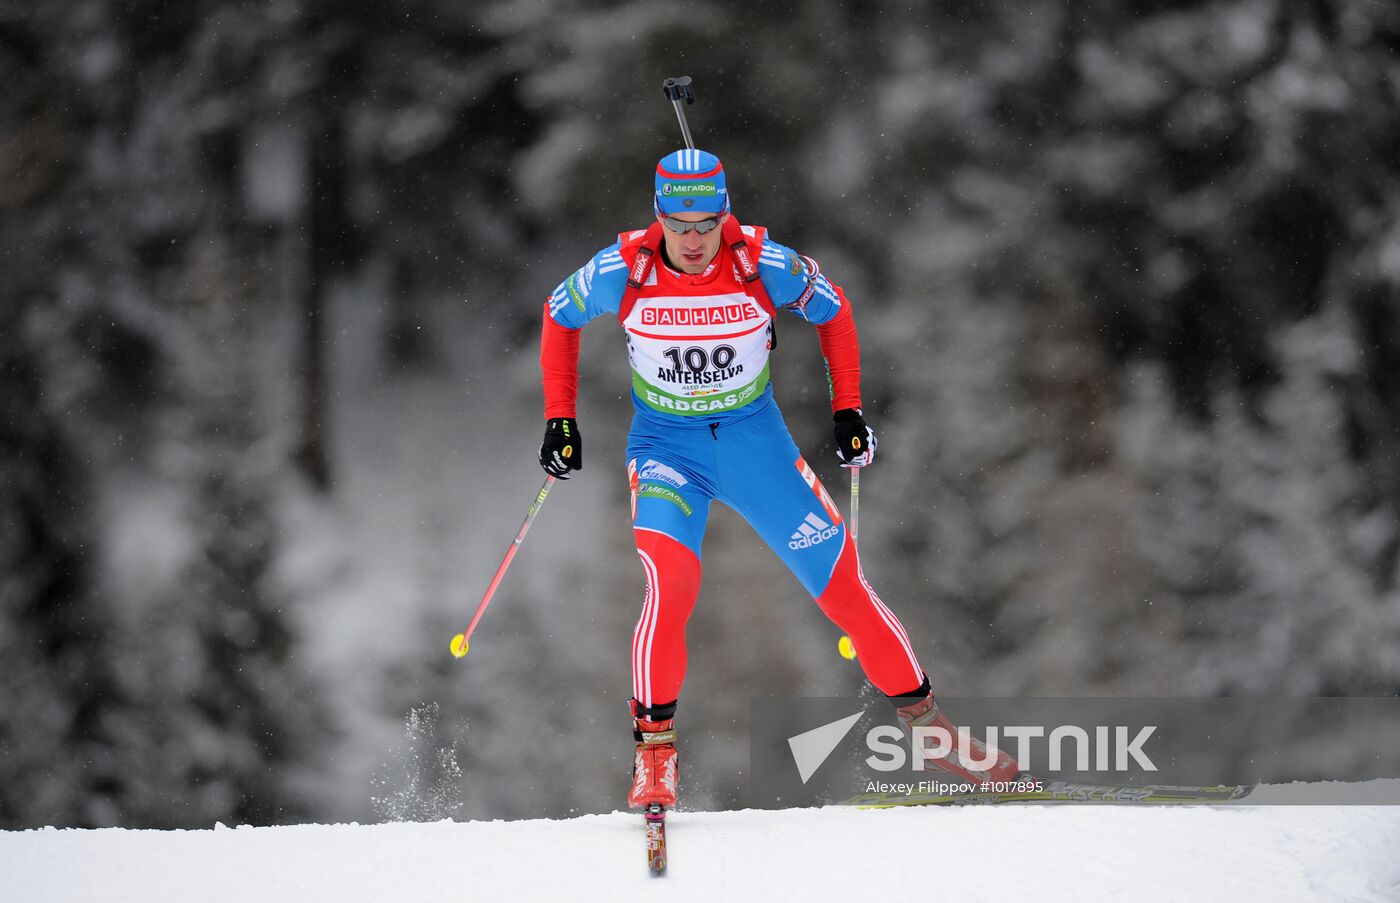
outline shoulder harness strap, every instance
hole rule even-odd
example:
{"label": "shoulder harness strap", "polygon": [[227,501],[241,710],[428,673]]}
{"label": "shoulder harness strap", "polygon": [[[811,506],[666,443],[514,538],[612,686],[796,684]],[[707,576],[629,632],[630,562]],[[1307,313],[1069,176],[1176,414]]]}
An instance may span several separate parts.
{"label": "shoulder harness strap", "polygon": [[762,252],[762,234],[756,234],[751,238],[743,232],[742,226],[732,214],[721,227],[722,240],[729,245],[747,292],[770,317],[768,330],[770,351],[777,348],[778,341],[776,333],[777,320],[774,305],[762,279],[757,264]]}
{"label": "shoulder harness strap", "polygon": [[762,251],[762,238],[756,235],[752,239],[744,233],[738,220],[731,214],[721,228],[722,239],[730,248],[739,270],[740,277],[745,284],[745,289],[771,317],[775,314],[775,308],[761,277],[758,267],[758,260]]}
{"label": "shoulder harness strap", "polygon": [[639,241],[624,241],[619,253],[629,265],[627,283],[619,305],[618,318],[620,323],[625,322],[635,304],[639,291],[646,282],[655,264],[655,254],[662,244],[662,224],[658,221],[651,224]]}

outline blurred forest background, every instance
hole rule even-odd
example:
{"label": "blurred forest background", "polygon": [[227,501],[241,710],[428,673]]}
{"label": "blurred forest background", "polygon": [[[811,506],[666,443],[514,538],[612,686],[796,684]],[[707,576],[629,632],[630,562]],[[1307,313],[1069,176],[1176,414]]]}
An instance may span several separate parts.
{"label": "blurred forest background", "polygon": [[[630,407],[623,340],[606,322],[585,331],[581,370],[585,471],[556,487],[463,662],[448,655],[541,481],[538,319],[545,294],[620,231],[647,223],[652,166],[680,140],[661,79],[689,73],[699,96],[688,117],[699,144],[724,158],[739,217],[816,259],[853,299],[862,337],[866,414],[880,436],[880,460],[866,472],[861,538],[867,576],[905,623],[943,695],[1397,695],[1400,674],[1400,5],[1384,0],[673,3],[494,0],[374,3],[87,0],[3,3],[0,20],[0,827],[553,816],[621,807],[630,757],[628,650],[644,582],[631,547],[622,454]],[[836,631],[738,517],[716,506],[682,707],[685,800],[691,808],[732,805],[743,789],[750,697],[861,693],[861,672],[835,656]],[[794,436],[844,507],[816,335],[787,320],[773,378]]]}

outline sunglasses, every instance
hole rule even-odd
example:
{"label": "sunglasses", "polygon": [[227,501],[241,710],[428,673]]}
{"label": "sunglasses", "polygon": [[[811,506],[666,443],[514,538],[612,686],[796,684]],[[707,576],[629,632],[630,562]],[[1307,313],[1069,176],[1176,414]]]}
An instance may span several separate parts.
{"label": "sunglasses", "polygon": [[695,222],[688,222],[679,220],[672,217],[663,217],[663,222],[667,229],[678,234],[685,234],[692,230],[702,235],[710,232],[720,225],[720,216],[715,216]]}

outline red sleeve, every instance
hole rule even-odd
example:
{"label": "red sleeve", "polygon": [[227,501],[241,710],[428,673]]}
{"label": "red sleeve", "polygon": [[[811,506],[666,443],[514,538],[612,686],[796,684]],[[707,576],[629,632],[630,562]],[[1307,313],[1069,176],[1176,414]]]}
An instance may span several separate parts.
{"label": "red sleeve", "polygon": [[833,412],[848,408],[861,408],[860,389],[860,369],[858,337],[851,306],[840,288],[835,288],[842,303],[837,315],[827,322],[817,326],[820,346],[830,374]]}
{"label": "red sleeve", "polygon": [[540,359],[545,402],[544,407],[544,419],[567,417],[575,419],[578,385],[578,362],[581,330],[563,326],[555,322],[549,313],[547,302],[544,306]]}

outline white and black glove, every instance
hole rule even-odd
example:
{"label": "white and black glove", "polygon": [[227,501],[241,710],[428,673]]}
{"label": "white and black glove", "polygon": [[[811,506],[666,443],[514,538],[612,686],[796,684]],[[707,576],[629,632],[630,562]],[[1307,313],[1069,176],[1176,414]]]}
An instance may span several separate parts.
{"label": "white and black glove", "polygon": [[582,463],[581,435],[576,418],[552,418],[547,421],[545,434],[539,453],[540,464],[547,473],[559,479],[569,479],[568,472],[581,470]]}
{"label": "white and black glove", "polygon": [[873,463],[878,440],[873,432],[865,422],[859,409],[846,408],[834,413],[835,438],[839,456],[843,467],[863,467]]}

